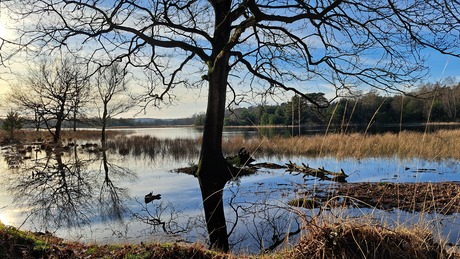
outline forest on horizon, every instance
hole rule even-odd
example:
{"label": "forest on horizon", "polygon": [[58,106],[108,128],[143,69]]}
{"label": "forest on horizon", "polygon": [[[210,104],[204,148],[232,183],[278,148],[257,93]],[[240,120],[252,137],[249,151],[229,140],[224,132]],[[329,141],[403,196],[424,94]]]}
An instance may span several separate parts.
{"label": "forest on horizon", "polygon": [[[452,79],[446,84],[426,84],[418,88],[414,92],[389,96],[382,96],[376,91],[372,91],[366,94],[341,98],[327,105],[327,100],[324,93],[311,93],[307,95],[321,105],[328,106],[324,108],[320,108],[299,97],[292,97],[290,101],[274,105],[261,105],[246,107],[237,107],[227,110],[224,122],[226,126],[282,126],[325,125],[330,123],[334,125],[355,124],[360,125],[372,123],[377,125],[392,124],[401,124],[435,122],[460,122],[460,83],[454,83]],[[205,114],[201,113],[188,117],[172,119],[138,118],[111,118],[108,122],[108,127],[137,127],[160,126],[181,126],[186,125],[203,126]],[[98,127],[98,118],[83,117],[78,119],[77,127]],[[34,122],[24,118],[24,127],[34,127]],[[64,127],[71,127],[74,121],[66,121]]]}
{"label": "forest on horizon", "polygon": [[[374,91],[355,97],[347,97],[339,99],[331,103],[325,108],[319,108],[298,97],[294,97],[289,101],[278,105],[260,106],[254,106],[246,108],[238,108],[228,112],[225,119],[225,126],[283,125],[288,126],[309,125],[342,124],[367,124],[371,123],[379,125],[436,122],[460,122],[460,83],[455,83],[451,79],[449,84],[426,84],[418,88],[414,92],[389,96],[383,96]],[[321,104],[328,104],[323,93],[313,93],[308,96]],[[202,125],[204,119],[204,115],[195,115],[195,125]]]}

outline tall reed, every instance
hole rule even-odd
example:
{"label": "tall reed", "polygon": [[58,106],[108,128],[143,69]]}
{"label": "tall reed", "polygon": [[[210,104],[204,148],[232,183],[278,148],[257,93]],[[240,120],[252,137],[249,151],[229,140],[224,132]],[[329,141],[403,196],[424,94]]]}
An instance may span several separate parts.
{"label": "tall reed", "polygon": [[151,158],[160,157],[171,156],[176,159],[192,157],[196,157],[199,152],[199,141],[192,139],[185,139],[181,138],[173,139],[160,139],[149,135],[140,136],[134,135],[136,136],[119,136],[109,139],[107,143],[107,148],[114,150],[118,150],[119,153],[123,155],[131,154],[135,156],[146,156]]}
{"label": "tall reed", "polygon": [[[386,133],[371,135],[366,135],[357,133],[347,134],[336,133],[323,135],[301,136],[287,138],[279,136],[270,138],[264,137],[247,138],[240,136],[224,139],[223,144],[223,151],[225,155],[234,155],[243,147],[255,156],[305,156],[309,157],[328,156],[340,158],[389,157],[435,159],[460,159],[460,130],[440,130],[432,133],[421,133],[405,131],[398,133]],[[172,155],[178,158],[186,156],[190,157],[198,155],[202,139],[160,139],[150,136],[131,136],[125,132],[117,131],[108,131],[108,148],[118,150],[121,154],[126,152],[135,155],[146,155],[153,157],[160,155]],[[75,132],[71,131],[64,131],[61,139],[65,142],[75,141],[99,140],[100,132],[96,130],[80,130]],[[52,139],[47,131],[29,131],[24,130],[18,133],[20,138],[25,141],[34,141],[39,140],[44,141]]]}
{"label": "tall reed", "polygon": [[372,135],[365,135],[357,133],[347,134],[335,134],[293,137],[289,138],[279,137],[274,137],[269,139],[265,137],[247,139],[240,137],[229,139],[224,142],[224,153],[236,153],[240,148],[245,147],[249,152],[254,152],[258,155],[267,156],[277,155],[286,156],[293,156],[293,155],[314,157],[321,156],[331,156],[339,158],[389,157],[396,156],[403,158],[446,159],[450,158],[455,159],[460,159],[460,130],[442,130],[428,134],[404,131],[399,133],[387,133]]}

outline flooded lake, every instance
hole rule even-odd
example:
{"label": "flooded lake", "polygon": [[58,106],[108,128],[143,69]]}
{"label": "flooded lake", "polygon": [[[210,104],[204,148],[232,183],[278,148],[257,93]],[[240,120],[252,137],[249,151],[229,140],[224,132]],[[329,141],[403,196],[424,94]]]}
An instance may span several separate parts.
{"label": "flooded lake", "polygon": [[[206,234],[200,189],[197,179],[193,176],[174,172],[177,168],[189,166],[197,162],[198,154],[180,159],[168,155],[151,157],[147,155],[121,154],[116,150],[96,151],[90,146],[83,148],[81,144],[57,155],[48,156],[36,146],[22,155],[27,158],[15,163],[13,158],[0,160],[0,172],[3,182],[0,192],[0,218],[4,223],[26,230],[54,233],[63,238],[85,242],[112,243],[162,241],[206,242]],[[264,169],[253,175],[239,178],[227,184],[224,195],[229,230],[233,229],[230,239],[235,251],[256,252],[269,246],[275,235],[282,235],[298,227],[299,221],[287,203],[297,197],[304,187],[320,185],[332,188],[339,183],[321,181],[316,178],[287,172],[283,169]],[[329,157],[318,158],[296,157],[255,157],[257,162],[269,162],[283,165],[289,161],[299,164],[305,163],[314,168],[323,167],[332,171],[344,170],[349,176],[347,182],[427,182],[460,181],[460,163],[454,160],[428,161],[419,159],[377,158],[341,160]],[[415,224],[420,220],[431,225],[440,234],[454,244],[459,242],[460,222],[457,214],[447,216],[434,213],[419,214],[395,210],[387,212],[374,209],[340,209],[340,213],[351,217],[369,215],[379,220],[383,219],[393,224]],[[126,130],[133,135],[149,135],[164,139],[187,138],[197,139],[202,135],[200,129],[191,128],[147,128]],[[237,136],[252,137],[262,133],[256,130],[228,129],[224,134],[225,139]],[[2,153],[5,158],[13,155],[10,147],[2,147]],[[306,209],[303,213],[316,215],[317,209]],[[152,193],[152,202],[146,203],[146,195]]]}

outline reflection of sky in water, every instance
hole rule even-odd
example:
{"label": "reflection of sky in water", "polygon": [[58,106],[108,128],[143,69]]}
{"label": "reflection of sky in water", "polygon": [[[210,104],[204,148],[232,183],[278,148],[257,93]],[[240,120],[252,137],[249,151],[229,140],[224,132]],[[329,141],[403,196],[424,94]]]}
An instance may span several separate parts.
{"label": "reflection of sky in water", "polygon": [[[295,158],[271,159],[271,162],[282,164],[289,160],[300,165],[303,163],[313,168],[317,168],[324,167],[326,170],[339,172],[341,168],[350,177],[346,178],[348,182],[380,182],[384,181],[399,182],[430,182],[453,181],[460,181],[460,162],[453,160],[433,161],[429,161],[418,159],[407,159],[401,160],[397,158],[366,158],[358,160],[354,159],[338,159],[329,157],[323,158],[311,158],[293,157]],[[259,160],[265,161],[263,158]]]}
{"label": "reflection of sky in water", "polygon": [[129,128],[125,129],[116,129],[116,131],[127,131],[132,132],[132,135],[147,135],[154,136],[160,139],[164,139],[187,138],[197,138],[201,137],[202,131],[194,127],[160,127],[158,128],[138,128],[134,130]]}
{"label": "reflection of sky in water", "polygon": [[[202,215],[202,202],[198,182],[193,176],[171,172],[175,168],[188,166],[192,162],[196,162],[197,158],[185,161],[178,161],[169,157],[152,159],[141,156],[137,157],[128,156],[120,157],[115,153],[108,153],[108,162],[130,169],[137,177],[133,179],[113,176],[112,181],[117,188],[127,188],[129,198],[122,201],[132,212],[139,212],[142,208],[139,203],[143,203],[144,195],[150,192],[162,195],[162,199],[148,204],[147,208],[152,209],[161,202],[165,204],[171,203],[178,211],[182,211],[179,221]],[[283,164],[289,161],[299,164],[304,163],[313,168],[323,167],[331,171],[338,171],[342,168],[348,176],[347,182],[378,182],[382,181],[401,182],[423,182],[460,181],[460,164],[455,160],[435,161],[428,161],[417,159],[409,159],[401,160],[397,158],[382,159],[374,158],[360,159],[312,158],[298,157],[278,158],[256,157],[257,162],[269,162]],[[304,184],[312,185],[318,183],[318,179],[288,173],[283,170],[262,169],[260,173],[253,176],[245,177],[228,184],[224,193],[224,199],[227,204],[231,199],[242,206],[252,206],[257,203],[267,202],[274,205],[285,206],[285,203],[296,196],[296,190]],[[150,233],[145,224],[126,216],[123,222],[103,221],[96,215],[91,217],[92,225],[82,229],[59,229],[56,233],[61,236],[84,241],[113,242],[160,240],[165,238],[160,232]],[[0,188],[0,220],[4,220],[15,226],[21,226],[27,214],[27,208],[16,207],[7,188]],[[450,230],[450,241],[456,243],[460,230],[457,215],[447,216],[425,214],[427,221],[437,225],[445,237]],[[399,211],[385,212],[374,210],[375,216],[398,222],[416,223],[419,215]],[[190,128],[181,129],[162,128],[154,130],[157,137],[196,137],[201,134],[198,129]],[[103,180],[100,160],[87,167],[94,172],[91,179],[97,184]],[[0,175],[3,179],[13,176],[7,169],[6,160],[0,159]],[[238,225],[236,236],[257,226]],[[29,220],[21,228],[44,231]],[[235,217],[234,211],[227,207],[225,212],[230,223]],[[369,209],[347,210],[348,215],[359,215]],[[95,154],[80,154],[80,159],[92,159],[97,158]],[[134,134],[146,134],[153,129],[140,129]],[[200,229],[195,231],[195,237],[200,238]],[[173,240],[179,238],[174,235]],[[196,241],[192,237],[189,241]],[[235,134],[231,132],[227,135]]]}

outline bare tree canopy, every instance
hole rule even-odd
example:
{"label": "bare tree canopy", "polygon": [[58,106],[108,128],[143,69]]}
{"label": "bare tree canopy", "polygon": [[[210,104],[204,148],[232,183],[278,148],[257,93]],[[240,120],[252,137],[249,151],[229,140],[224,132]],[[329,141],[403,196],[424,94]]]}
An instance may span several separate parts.
{"label": "bare tree canopy", "polygon": [[[289,82],[301,80],[305,81],[320,78],[339,87],[348,87],[358,84],[366,84],[376,87],[397,89],[403,83],[423,76],[425,55],[420,52],[425,48],[433,48],[443,53],[459,56],[459,3],[455,1],[434,1],[426,0],[404,1],[185,1],[73,1],[51,0],[47,1],[19,1],[17,5],[13,1],[3,3],[16,18],[27,18],[25,26],[19,29],[20,41],[11,40],[23,50],[52,50],[67,48],[73,51],[83,51],[90,57],[105,57],[111,60],[127,59],[134,66],[155,71],[164,87],[159,91],[149,91],[150,97],[157,101],[167,99],[168,91],[180,84],[192,83],[191,71],[198,73],[195,83],[214,67],[217,59],[228,55],[228,69],[235,70],[234,74],[251,82],[269,88],[279,87],[296,91]],[[222,21],[215,20],[219,14],[223,17]],[[221,49],[215,49],[220,40]],[[2,59],[9,57],[2,53]]]}
{"label": "bare tree canopy", "polygon": [[128,110],[134,106],[134,102],[128,95],[128,80],[126,77],[128,73],[120,63],[116,62],[110,66],[98,71],[95,77],[95,83],[97,90],[96,107],[98,111],[98,116],[102,127],[101,134],[101,143],[105,148],[106,140],[106,128],[109,119]]}
{"label": "bare tree canopy", "polygon": [[[459,57],[460,7],[459,1],[421,0],[371,0],[367,1],[323,0],[308,1],[296,0],[273,1],[269,0],[188,0],[155,1],[151,0],[81,0],[75,1],[53,0],[22,0],[3,3],[13,19],[24,21],[18,29],[20,38],[2,40],[2,49],[28,53],[64,50],[86,56],[89,64],[98,60],[109,60],[105,63],[96,63],[99,68],[121,60],[129,65],[155,76],[154,84],[147,85],[145,100],[150,104],[157,105],[173,97],[172,90],[178,86],[203,86],[206,82],[208,89],[208,101],[200,160],[197,174],[201,187],[211,246],[228,251],[228,240],[222,203],[222,189],[233,174],[222,155],[222,132],[227,90],[232,90],[233,97],[230,102],[236,102],[238,94],[252,93],[276,94],[286,90],[294,92],[315,103],[303,88],[306,83],[314,80],[324,82],[334,87],[337,95],[358,86],[368,86],[388,90],[396,90],[426,75],[426,50],[432,50],[455,57]],[[0,60],[4,61],[12,56],[2,50]]]}
{"label": "bare tree canopy", "polygon": [[42,61],[36,68],[30,68],[27,75],[16,85],[12,86],[12,91],[8,97],[9,101],[26,110],[25,111],[35,115],[38,130],[39,123],[43,122],[48,130],[52,134],[54,143],[60,142],[62,125],[64,121],[70,119],[71,115],[75,115],[80,107],[81,103],[85,101],[89,85],[85,72],[74,63],[74,60],[65,58],[55,61]]}

